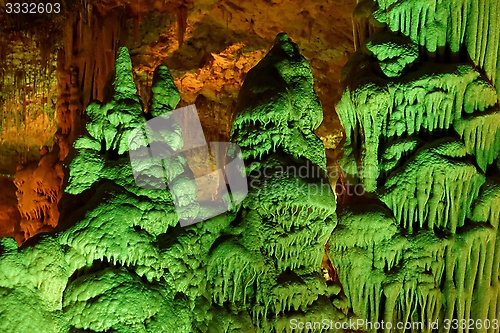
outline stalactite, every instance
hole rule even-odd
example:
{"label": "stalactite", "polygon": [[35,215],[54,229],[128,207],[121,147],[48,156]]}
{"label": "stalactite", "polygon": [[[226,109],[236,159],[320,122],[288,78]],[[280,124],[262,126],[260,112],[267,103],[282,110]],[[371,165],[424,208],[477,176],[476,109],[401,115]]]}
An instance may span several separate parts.
{"label": "stalactite", "polygon": [[398,139],[394,141],[391,141],[386,144],[385,149],[381,152],[381,156],[380,169],[386,173],[386,174],[390,171],[395,169],[402,161],[404,161],[403,157],[408,157],[409,154],[415,151],[421,140],[415,137],[411,137],[407,139]]}
{"label": "stalactite", "polygon": [[481,189],[481,194],[475,204],[473,210],[471,214],[471,219],[476,222],[487,222],[491,224],[495,229],[498,229],[498,224],[500,220],[500,185],[497,180],[488,179]]}
{"label": "stalactite", "polygon": [[179,6],[176,11],[177,23],[178,27],[177,28],[177,36],[179,47],[180,48],[183,46],[184,38],[185,33],[187,28],[188,6],[187,1],[183,1]]}
{"label": "stalactite", "polygon": [[467,152],[475,157],[479,167],[484,171],[486,171],[487,166],[492,164],[500,152],[500,111],[496,108],[488,112],[457,120],[454,125],[455,129],[464,141],[467,149]]}
{"label": "stalactite", "polygon": [[9,42],[4,45],[1,52],[4,56],[2,64],[3,74],[1,114],[5,116],[0,119],[1,134],[0,132],[0,141],[9,146],[15,146],[17,153],[11,156],[11,162],[5,162],[1,165],[8,173],[15,174],[15,163],[27,163],[40,159],[39,150],[44,145],[51,146],[54,142],[54,135],[57,130],[57,123],[54,119],[54,112],[51,102],[57,99],[57,86],[55,69],[57,60],[56,51],[61,45],[52,37],[58,33],[57,29],[51,24],[46,24],[43,29],[34,29],[12,33],[9,37]]}
{"label": "stalactite", "polygon": [[402,227],[412,232],[416,221],[421,229],[427,221],[427,226],[431,231],[434,227],[445,228],[453,233],[464,224],[467,208],[471,206],[472,201],[476,198],[480,187],[484,182],[484,178],[472,164],[451,159],[446,156],[455,157],[464,156],[465,147],[456,146],[452,141],[444,146],[419,151],[413,160],[398,173],[390,177],[385,184],[381,198],[395,213],[396,219],[400,222]]}
{"label": "stalactite", "polygon": [[[208,281],[213,298],[218,304],[251,305],[252,320],[258,330],[269,332],[295,311],[306,311],[320,300],[320,295],[337,295],[341,288],[337,285],[327,286],[320,269],[324,253],[324,246],[336,223],[335,212],[335,198],[323,170],[323,149],[312,132],[319,124],[321,118],[307,62],[300,55],[296,46],[285,34],[279,34],[273,48],[266,56],[246,77],[237,107],[238,111],[231,132],[245,155],[253,159],[255,164],[248,168],[250,193],[242,203],[241,219],[232,235],[222,239],[219,245],[212,251]],[[270,72],[277,73],[272,82],[280,82],[271,86],[267,79]],[[255,99],[256,92],[265,92],[266,99]],[[300,73],[301,80],[297,81],[296,76]],[[292,96],[301,96],[298,101]],[[267,98],[272,95],[279,98]]]}
{"label": "stalactite", "polygon": [[[108,268],[100,272],[81,277],[69,284],[64,294],[64,306],[68,311],[72,326],[77,328],[90,329],[96,331],[105,331],[115,327],[121,322],[131,326],[135,323],[142,326],[144,332],[144,322],[160,312],[160,308],[163,304],[161,293],[157,290],[145,287],[144,283],[137,277],[129,274],[126,269],[116,269]],[[99,298],[99,302],[92,302],[94,298]],[[132,312],[130,306],[136,308]]]}
{"label": "stalactite", "polygon": [[[401,33],[420,45],[420,54],[425,53],[430,62],[420,58],[406,65],[406,49],[383,42],[376,36],[372,36],[358,50],[344,69],[344,93],[337,107],[339,118],[346,131],[346,152],[341,165],[354,175],[359,174],[364,186],[389,208],[387,220],[394,219],[398,227],[381,232],[373,231],[381,221],[380,215],[352,204],[339,212],[339,227],[335,229],[329,241],[329,257],[336,268],[344,290],[355,313],[371,321],[402,322],[421,322],[428,325],[414,331],[433,332],[429,324],[446,320],[473,321],[498,320],[500,247],[498,228],[499,215],[497,178],[500,137],[498,129],[498,53],[499,41],[498,16],[500,12],[496,1],[433,1],[407,1],[377,0],[379,7],[371,14],[395,34]],[[443,64],[452,61],[463,61],[463,51],[467,51],[475,66]],[[402,57],[390,58],[395,49],[402,53]],[[492,329],[473,327],[473,331],[488,332]],[[435,66],[431,61],[444,63]],[[484,69],[487,79],[479,71]],[[361,168],[353,167],[358,162]]]}
{"label": "stalactite", "polygon": [[[487,311],[498,296],[492,292],[498,282],[498,276],[493,273],[494,281],[484,280],[483,276],[489,276],[494,261],[490,253],[497,231],[479,226],[444,240],[437,237],[430,231],[424,232],[413,238],[404,237],[396,230],[382,241],[372,250],[369,244],[358,242],[354,247],[340,235],[330,240],[331,245],[337,244],[337,248],[331,247],[330,255],[335,266],[345,268],[339,271],[344,289],[351,303],[353,310],[362,318],[374,321],[383,319],[387,322],[419,321],[425,324],[419,331],[432,332],[431,323],[438,319],[442,320],[479,318],[492,320],[496,317]],[[360,229],[364,224],[367,233],[370,223],[362,224],[362,220],[373,221],[375,211],[359,212],[357,206],[347,208],[356,213],[343,215],[338,223],[359,224]],[[379,312],[380,296],[385,295],[384,312]],[[477,307],[469,306],[472,299],[482,299]],[[367,329],[373,333],[377,330]],[[343,250],[338,250],[339,245]],[[409,317],[412,312],[414,317]]]}
{"label": "stalactite", "polygon": [[74,67],[70,67],[61,77],[59,80],[59,84],[60,96],[58,100],[57,111],[59,119],[59,125],[62,135],[69,137],[69,142],[73,142],[76,137],[81,131],[79,121],[83,106],[80,103],[80,93],[78,82],[78,68]]}
{"label": "stalactite", "polygon": [[408,0],[394,3],[378,0],[379,8],[372,14],[378,21],[387,24],[391,31],[400,32],[409,37],[415,42],[426,47],[430,53],[441,53],[440,49],[444,49],[445,45],[449,47],[452,53],[458,53],[463,45],[466,49],[475,65],[483,69],[496,88],[498,93],[500,89],[499,79],[500,79],[498,56],[500,50],[499,35],[500,10],[496,0],[483,0],[479,1],[469,0],[436,1],[430,0],[417,2]]}
{"label": "stalactite", "polygon": [[[388,38],[373,36],[366,47],[358,51],[366,56],[352,58],[352,64],[348,64],[347,71],[350,75],[346,83],[348,87],[345,91],[336,109],[342,125],[346,132],[347,144],[351,144],[360,131],[364,136],[362,164],[363,170],[362,180],[367,191],[374,192],[382,167],[380,144],[393,140],[405,135],[415,135],[426,131],[431,132],[441,129],[448,130],[456,120],[461,118],[465,102],[467,112],[482,111],[494,104],[496,99],[493,87],[481,78],[479,73],[469,65],[442,65],[438,68],[429,63],[413,73],[406,75],[401,71],[395,79],[374,77],[374,72],[362,63],[367,62],[374,63],[380,66],[387,57],[395,48],[382,42]],[[379,59],[374,60],[367,55],[376,50],[374,45],[387,46],[389,51],[377,51]],[[404,68],[408,61],[403,59],[409,55],[402,54],[401,63],[397,68]],[[361,77],[370,76],[374,78],[363,84],[359,84]],[[398,77],[403,75],[404,81]],[[416,59],[412,57],[410,63]]]}
{"label": "stalactite", "polygon": [[234,303],[239,302],[243,304],[250,303],[253,298],[257,297],[256,293],[262,288],[259,283],[261,280],[261,275],[273,274],[265,271],[265,259],[256,253],[252,253],[237,244],[226,242],[218,247],[215,252],[209,265],[208,274],[208,279],[214,281],[213,297],[215,302],[220,305],[227,301]]}
{"label": "stalactite", "polygon": [[467,87],[464,98],[464,111],[468,113],[472,113],[476,111],[480,111],[481,112],[493,106],[497,103],[497,95],[494,86],[485,80],[479,79],[478,80],[471,82]]}
{"label": "stalactite", "polygon": [[[99,11],[93,9],[94,4],[86,4],[90,11],[84,17],[78,12],[72,13],[66,22],[64,33],[64,70],[69,70],[73,68],[79,72],[79,89],[83,94],[82,99],[83,107],[87,107],[91,100],[97,99],[104,100],[104,90],[109,74],[113,71],[116,53],[117,41],[120,31],[121,26],[118,21],[118,17],[113,12],[103,17]],[[88,50],[88,45],[95,45]],[[85,51],[90,54],[84,54]]]}
{"label": "stalactite", "polygon": [[383,25],[379,24],[373,17],[373,12],[375,8],[375,2],[368,0],[363,0],[358,2],[355,8],[352,19],[354,43],[355,50],[364,45],[367,39],[372,35],[383,28]]}

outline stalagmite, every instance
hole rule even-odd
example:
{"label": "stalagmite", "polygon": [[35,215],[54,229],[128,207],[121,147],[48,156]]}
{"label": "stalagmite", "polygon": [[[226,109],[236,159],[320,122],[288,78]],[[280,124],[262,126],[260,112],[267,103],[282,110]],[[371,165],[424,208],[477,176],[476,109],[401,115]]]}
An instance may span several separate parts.
{"label": "stalagmite", "polygon": [[[255,325],[260,331],[269,332],[277,325],[283,325],[284,319],[295,311],[307,311],[321,301],[321,295],[337,295],[340,289],[338,285],[327,286],[322,276],[320,268],[324,254],[324,246],[336,224],[335,197],[324,172],[325,163],[324,148],[312,131],[317,128],[321,120],[321,109],[313,89],[312,77],[308,63],[300,54],[296,45],[285,34],[279,34],[276,39],[274,47],[259,64],[248,73],[240,93],[232,134],[251,164],[247,166],[249,187],[249,194],[242,203],[241,219],[234,222],[237,232],[225,239],[213,250],[208,279],[214,301],[221,305],[229,302],[236,305],[247,304]],[[334,313],[334,307],[324,308],[326,313]]]}
{"label": "stalagmite", "polygon": [[[274,46],[265,58],[254,67],[247,75],[238,98],[237,112],[231,131],[234,142],[243,148],[244,159],[261,160],[272,152],[280,148],[286,153],[296,158],[307,158],[322,168],[326,168],[326,159],[324,149],[320,140],[313,132],[320,124],[323,119],[321,105],[313,88],[313,79],[310,67],[307,61],[300,53],[296,44],[290,41],[286,34],[279,34],[276,38]],[[257,131],[262,127],[266,131]]]}
{"label": "stalagmite", "polygon": [[[84,332],[297,332],[292,323],[315,324],[303,331],[328,331],[315,323],[343,323],[360,318],[375,323],[423,323],[409,332],[497,332],[500,309],[500,246],[498,228],[500,216],[500,127],[498,58],[500,9],[496,0],[359,0],[353,19],[356,52],[343,70],[343,92],[335,109],[346,134],[341,154],[328,155],[341,173],[334,193],[328,174],[325,147],[315,133],[324,117],[309,63],[287,34],[279,33],[270,52],[249,72],[242,61],[238,73],[219,65],[229,60],[206,49],[199,69],[179,78],[179,68],[198,61],[180,58],[199,42],[185,2],[182,6],[180,31],[187,26],[184,48],[174,51],[167,45],[162,56],[166,63],[180,65],[172,75],[166,66],[160,65],[138,90],[128,49],[118,49],[121,26],[116,18],[95,13],[96,6],[86,5],[87,13],[68,19],[66,62],[59,106],[61,132],[60,151],[44,158],[39,166],[59,164],[58,173],[39,173],[19,168],[16,183],[19,196],[37,201],[33,209],[20,210],[26,235],[41,231],[32,221],[55,223],[58,202],[63,209],[55,232],[35,236],[19,248],[13,238],[0,239],[0,332],[21,331],[67,333]],[[214,162],[222,154],[219,150],[202,161],[182,149],[196,134],[169,122],[182,97],[175,84],[197,84],[196,103],[214,106],[202,99],[213,92],[202,82],[202,75],[222,75],[236,85],[243,82],[232,123],[231,138],[240,148],[246,164],[238,169],[247,175],[248,196],[209,220],[198,199],[210,196],[214,205],[224,203],[228,165]],[[20,102],[12,125],[21,130],[29,114],[26,89],[11,92]],[[221,172],[213,193],[192,178],[206,166]],[[10,78],[47,98],[47,90],[36,85],[33,75],[20,72]],[[309,43],[314,45],[315,11],[299,12],[308,21]],[[380,329],[368,325],[340,331],[397,332],[392,328]],[[473,328],[445,329],[446,320],[473,323]],[[201,218],[202,222],[185,226],[178,224],[180,214]],[[211,110],[209,125],[231,117]],[[82,43],[96,43],[87,58],[80,55]],[[153,147],[174,154],[172,159],[159,158]],[[82,114],[88,132],[76,134]],[[218,5],[230,17],[227,7],[240,7],[227,1]],[[102,88],[115,67],[115,76],[108,90]],[[265,41],[256,29],[248,37]],[[36,178],[31,189],[23,179]],[[232,49],[237,59],[243,49]],[[150,59],[133,57],[134,61],[146,62]],[[354,188],[355,195],[340,193]],[[64,171],[59,161],[67,157]],[[327,65],[321,74],[330,75]],[[235,73],[247,75],[234,80]],[[26,140],[20,134],[13,140]]]}

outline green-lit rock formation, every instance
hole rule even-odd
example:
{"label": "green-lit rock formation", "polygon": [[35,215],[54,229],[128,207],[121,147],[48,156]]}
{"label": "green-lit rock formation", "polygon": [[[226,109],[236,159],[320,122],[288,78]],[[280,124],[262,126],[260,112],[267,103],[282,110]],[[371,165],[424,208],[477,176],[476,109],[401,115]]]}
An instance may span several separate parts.
{"label": "green-lit rock formation", "polygon": [[378,6],[371,16],[379,22],[386,24],[387,28],[394,32],[400,32],[409,37],[416,43],[425,47],[428,52],[433,53],[439,57],[446,58],[448,50],[452,53],[458,53],[464,49],[474,64],[484,70],[486,75],[494,82],[497,92],[500,92],[500,67],[498,61],[498,56],[500,52],[499,5],[497,0],[425,0],[421,1],[409,0],[398,1],[394,0],[375,0]]}
{"label": "green-lit rock formation", "polygon": [[[492,119],[498,113],[494,107],[497,98],[494,88],[483,79],[478,72],[468,65],[440,64],[427,63],[417,66],[407,73],[403,71],[396,77],[389,77],[377,70],[383,63],[366,48],[361,48],[346,69],[345,77],[346,89],[336,109],[346,133],[346,151],[343,163],[347,172],[356,173],[355,161],[357,152],[362,151],[361,165],[363,169],[362,180],[367,190],[374,191],[382,170],[388,171],[382,160],[385,152],[380,151],[385,147],[389,148],[402,137],[416,137],[437,131],[447,131],[453,126],[457,127],[460,134],[466,137],[466,143],[470,152],[475,145],[475,133],[481,134],[483,130],[474,130],[474,125],[486,117]],[[494,147],[499,145],[489,138],[478,157],[482,169],[491,163],[496,155]],[[499,123],[492,122],[484,130],[484,135],[488,135],[494,139],[497,134]],[[471,117],[463,120],[464,107],[467,107],[467,113],[471,113]],[[349,151],[358,146],[359,150]]]}
{"label": "green-lit rock formation", "polygon": [[414,228],[418,229],[425,228],[431,230],[435,228],[444,229],[453,233],[464,225],[467,213],[485,181],[484,175],[469,161],[460,160],[466,156],[466,150],[463,143],[456,141],[446,141],[428,146],[424,146],[408,161],[406,165],[391,174],[381,189],[380,198],[393,212],[401,227],[412,233]]}
{"label": "green-lit rock formation", "polygon": [[497,60],[499,40],[499,2],[493,1],[379,1],[373,6],[370,20],[379,20],[371,29],[364,29],[358,39],[363,42],[345,67],[343,75],[344,92],[336,110],[347,134],[340,164],[352,179],[358,179],[367,191],[365,202],[348,203],[339,213],[339,224],[329,241],[329,255],[355,314],[372,322],[391,322],[393,330],[364,327],[369,331],[400,332],[395,327],[398,322],[422,323],[422,327],[406,330],[416,332],[497,332],[500,315],[500,279],[499,274],[500,250],[498,227],[498,161],[500,154],[500,116],[497,91],[499,92]]}
{"label": "green-lit rock formation", "polygon": [[290,319],[307,321],[311,312],[318,318],[330,318],[334,320],[346,320],[348,315],[334,305],[334,299],[340,300],[340,286],[334,283],[326,283],[321,268],[325,244],[336,224],[336,204],[334,195],[324,171],[325,155],[321,143],[313,133],[321,120],[321,108],[313,89],[310,69],[306,61],[300,54],[297,47],[284,33],[276,37],[275,45],[262,61],[249,72],[240,93],[232,133],[243,153],[252,163],[248,168],[249,194],[242,204],[240,219],[233,221],[232,235],[213,249],[208,279],[214,301],[222,307],[227,302],[240,311],[246,308],[258,332],[290,331]]}
{"label": "green-lit rock formation", "polygon": [[[345,68],[343,77],[344,93],[336,108],[346,134],[340,166],[354,179],[359,179],[368,194],[354,203],[343,197],[339,208],[326,173],[325,149],[314,133],[322,119],[321,106],[313,88],[313,79],[309,64],[286,34],[279,34],[271,51],[248,73],[239,95],[231,135],[245,157],[249,192],[244,200],[227,212],[184,228],[178,224],[180,217],[196,218],[208,213],[199,205],[188,154],[179,153],[169,160],[151,157],[150,150],[160,147],[175,153],[182,152],[186,138],[181,127],[169,121],[181,97],[166,66],[157,67],[153,78],[151,99],[145,111],[133,80],[131,60],[126,49],[119,49],[112,95],[105,101],[91,103],[87,110],[87,134],[74,142],[62,206],[68,198],[82,204],[72,211],[65,210],[56,233],[37,236],[18,249],[14,239],[0,239],[0,332],[73,332],[292,332],[292,322],[344,323],[356,318],[385,323],[420,322],[423,326],[412,331],[432,332],[434,323],[440,322],[438,331],[447,332],[445,320],[474,321],[474,329],[456,331],[495,332],[500,308],[500,248],[498,228],[500,215],[500,113],[491,60],[476,59],[488,49],[483,44],[470,63],[447,38],[431,36],[430,27],[444,16],[442,3],[424,10],[410,0],[373,6],[372,20],[381,20],[369,31],[386,30],[366,37]],[[415,32],[414,23],[402,26],[393,23],[395,11],[417,6],[415,13],[441,13]],[[463,27],[462,52],[472,47],[469,29],[450,21],[447,27]],[[148,120],[164,118],[166,127],[152,129]],[[356,325],[354,329],[384,330]],[[454,63],[439,63],[435,60],[454,59]],[[177,198],[168,188],[181,189]],[[449,47],[449,55],[440,51],[440,46]],[[386,332],[399,331],[386,325]]]}
{"label": "green-lit rock formation", "polygon": [[235,143],[243,148],[244,157],[249,163],[252,159],[259,160],[278,150],[295,158],[301,157],[310,160],[322,168],[326,168],[325,150],[320,140],[312,131],[319,126],[323,119],[323,115],[321,105],[313,88],[313,79],[311,70],[307,61],[300,53],[297,45],[289,40],[287,34],[279,34],[276,39],[275,45],[265,58],[256,65],[252,70],[248,72],[238,98],[237,114],[232,127],[232,135]]}
{"label": "green-lit rock formation", "polygon": [[[313,132],[322,120],[322,110],[314,90],[310,67],[286,34],[280,34],[268,55],[249,73],[241,91],[232,133],[247,162],[249,195],[230,211],[184,228],[178,224],[180,214],[203,214],[195,199],[196,183],[184,174],[190,172],[188,157],[182,153],[167,161],[150,155],[150,150],[159,145],[174,152],[181,152],[185,141],[181,128],[167,122],[165,128],[148,128],[148,120],[160,117],[168,120],[179,101],[179,94],[166,66],[157,67],[153,78],[151,99],[145,111],[133,81],[131,59],[125,47],[119,50],[112,96],[104,102],[92,102],[88,108],[87,134],[74,142],[62,206],[70,199],[81,204],[73,211],[65,210],[56,233],[37,236],[18,249],[14,240],[6,238],[0,241],[0,331],[9,333],[23,331],[60,333],[73,332],[291,332],[290,321],[345,321],[352,317],[341,287],[331,276],[325,278],[325,245],[337,224],[336,199],[325,173],[325,150]],[[167,185],[182,186],[184,204],[176,205]]]}
{"label": "green-lit rock formation", "polygon": [[[183,241],[193,230],[178,234],[184,230],[177,226],[178,218],[170,193],[167,189],[144,188],[136,184],[128,153],[130,149],[141,148],[134,140],[129,147],[129,137],[135,128],[144,124],[146,117],[132,77],[130,58],[126,49],[122,47],[118,55],[113,97],[105,103],[94,102],[88,106],[88,135],[80,138],[73,144],[76,152],[69,166],[69,179],[65,191],[70,194],[89,198],[81,208],[67,214],[56,235],[44,235],[17,250],[10,239],[3,239],[0,260],[2,293],[7,301],[0,305],[2,332],[17,332],[24,329],[38,332],[38,325],[48,322],[43,328],[48,332],[75,332],[80,329],[90,332],[192,332],[191,302],[200,294],[198,286],[203,275],[194,280],[190,266],[195,270],[203,263],[198,259],[205,256],[216,237],[206,236],[204,231],[199,232],[199,238],[205,235],[205,245],[196,247],[195,251],[182,248]],[[156,116],[171,111],[180,99],[167,68],[160,66],[156,72],[150,111]],[[228,224],[223,215],[212,225],[208,221],[204,228],[216,233]],[[143,168],[158,167],[143,159]],[[189,292],[190,285],[196,285],[197,292]],[[173,299],[184,292],[190,296]],[[151,182],[166,181],[152,177]],[[17,308],[11,305],[17,301]]]}

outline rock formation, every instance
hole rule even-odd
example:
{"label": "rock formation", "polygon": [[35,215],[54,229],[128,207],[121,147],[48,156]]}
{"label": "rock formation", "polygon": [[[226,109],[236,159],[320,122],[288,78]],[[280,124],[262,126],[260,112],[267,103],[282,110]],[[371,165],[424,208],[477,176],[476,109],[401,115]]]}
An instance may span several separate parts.
{"label": "rock formation", "polygon": [[[327,285],[320,269],[326,241],[336,225],[335,198],[325,172],[325,153],[321,143],[312,131],[318,127],[322,117],[321,108],[314,91],[310,67],[296,45],[283,33],[276,37],[275,44],[266,57],[248,73],[240,93],[232,131],[235,142],[239,144],[248,163],[249,193],[243,202],[240,217],[231,223],[234,229],[227,229],[232,235],[214,248],[208,273],[208,280],[214,300],[221,308],[227,301],[240,311],[239,317],[250,314],[256,331],[282,331],[288,329],[290,319],[306,320],[308,311],[314,311],[317,317],[344,319],[347,314],[333,306],[332,300],[340,291],[340,287],[333,283]],[[304,316],[296,311],[304,311]]]}
{"label": "rock formation", "polygon": [[61,163],[76,138],[85,133],[86,107],[95,99],[104,100],[109,98],[118,47],[125,46],[129,49],[133,65],[133,76],[143,103],[147,105],[151,98],[151,86],[155,69],[161,64],[168,65],[181,97],[181,107],[195,103],[208,141],[229,141],[232,118],[239,91],[248,70],[263,58],[278,32],[285,31],[301,46],[301,51],[309,60],[315,79],[315,89],[325,109],[324,123],[315,131],[328,148],[335,148],[343,134],[333,107],[340,95],[340,71],[353,47],[350,17],[354,2],[347,0],[341,0],[334,3],[315,0],[300,4],[286,2],[259,0],[252,2],[209,0],[204,1],[178,0],[163,2],[152,0],[131,1],[127,0],[103,0],[62,1],[50,0],[52,4],[61,3],[61,11],[58,15],[8,14],[4,9],[0,12],[0,70],[0,156],[0,175],[2,184],[10,182],[0,194],[0,205],[12,213],[0,229],[0,235],[6,235],[7,230],[22,241],[17,203],[12,201],[16,191],[13,181],[18,164],[37,164],[41,158],[40,148],[46,145],[52,150],[58,146]]}
{"label": "rock formation", "polygon": [[[446,331],[445,322],[456,320],[458,324],[454,331],[494,332],[498,327],[500,294],[499,285],[498,201],[500,137],[497,73],[498,34],[497,3],[493,1],[475,2],[443,1],[418,2],[408,1],[377,1],[377,6],[371,6],[368,22],[378,21],[371,29],[358,30],[361,45],[346,66],[343,75],[344,93],[336,109],[346,133],[342,166],[352,179],[359,179],[367,190],[366,204],[346,204],[339,215],[340,233],[335,230],[329,241],[329,254],[354,312],[372,322],[419,322],[424,325],[417,331],[432,332],[432,323],[439,322],[439,332]],[[496,33],[487,34],[485,26]]]}
{"label": "rock formation", "polygon": [[[42,329],[48,332],[72,332],[80,330],[95,332],[215,332],[245,330],[264,332],[289,331],[289,321],[324,317],[346,321],[350,315],[339,285],[331,279],[326,280],[322,268],[326,243],[336,225],[335,197],[325,172],[325,153],[320,140],[313,133],[322,119],[321,106],[314,91],[311,70],[307,62],[286,34],[279,34],[270,52],[247,76],[240,96],[232,134],[249,162],[247,169],[250,192],[241,204],[224,213],[205,221],[182,228],[178,223],[181,212],[175,209],[171,191],[160,183],[178,179],[178,172],[189,168],[189,157],[180,155],[162,172],[157,172],[158,164],[151,159],[141,159],[137,165],[147,172],[139,179],[134,175],[129,155],[147,152],[145,144],[132,135],[134,128],[142,128],[150,117],[168,116],[180,98],[167,67],[161,66],[156,70],[148,109],[144,112],[132,75],[131,61],[126,47],[119,50],[111,98],[104,102],[93,102],[88,107],[87,135],[79,137],[73,145],[66,194],[84,202],[76,211],[64,211],[55,234],[39,235],[26,242],[20,250],[10,238],[2,238],[0,252],[0,290],[7,301],[0,304],[0,317],[5,332],[11,331],[12,327],[35,330],[39,323],[28,320],[28,316],[38,316],[51,323]],[[185,143],[173,127],[162,139],[175,151]],[[266,98],[253,99],[251,94],[265,94]],[[188,204],[187,210],[197,214],[197,208]],[[255,132],[262,133],[261,139],[251,137]],[[271,146],[254,145],[260,140]]]}
{"label": "rock formation", "polygon": [[[15,179],[1,178],[0,183],[13,191],[6,204],[0,203],[0,221],[15,219],[23,222],[5,224],[0,232],[17,238],[0,237],[0,332],[28,331],[54,333],[106,332],[295,332],[292,323],[311,323],[302,331],[405,331],[394,326],[399,322],[411,324],[411,332],[498,332],[500,293],[500,144],[498,3],[494,0],[470,1],[433,1],[393,0],[359,1],[353,16],[355,52],[344,68],[342,95],[335,107],[346,136],[335,163],[340,168],[342,189],[360,185],[365,192],[360,198],[332,191],[325,145],[336,146],[335,130],[325,131],[335,97],[336,86],[332,83],[330,57],[338,60],[338,50],[313,55],[323,44],[316,41],[330,38],[314,21],[331,3],[307,2],[298,14],[306,23],[297,28],[309,48],[304,52],[282,32],[261,61],[263,35],[275,34],[277,27],[264,29],[248,16],[246,33],[239,30],[249,4],[178,1],[169,4],[176,20],[148,16],[141,6],[116,0],[94,4],[84,3],[86,11],[69,17],[59,78],[59,97],[52,102],[55,109],[32,121],[51,125],[42,141],[55,147],[41,149],[39,162],[28,162],[19,167]],[[226,182],[220,177],[204,184],[192,179],[226,164],[224,151],[212,152],[208,162],[182,150],[190,134],[171,124],[150,137],[151,120],[171,117],[177,107],[196,102],[201,108],[200,117],[208,140],[228,137],[242,149],[249,191],[244,200],[208,220],[199,198],[215,198]],[[30,99],[58,94],[54,91],[32,92],[26,76],[15,71],[7,72],[8,98],[22,112],[10,119],[11,129],[24,127],[35,112]],[[156,144],[178,154],[167,162],[149,154]],[[164,34],[140,30],[139,23],[170,26]],[[114,6],[131,11],[132,22],[108,10]],[[204,221],[185,226],[179,222],[183,216]],[[6,59],[0,51],[0,63],[19,65],[19,58]],[[100,46],[84,55],[91,40]],[[268,6],[276,13],[279,5],[272,0]],[[51,74],[46,87],[58,85]],[[175,195],[172,185],[182,189],[180,198]],[[159,2],[146,2],[161,10]],[[230,24],[234,35],[226,37]],[[209,11],[212,18],[199,18]]]}

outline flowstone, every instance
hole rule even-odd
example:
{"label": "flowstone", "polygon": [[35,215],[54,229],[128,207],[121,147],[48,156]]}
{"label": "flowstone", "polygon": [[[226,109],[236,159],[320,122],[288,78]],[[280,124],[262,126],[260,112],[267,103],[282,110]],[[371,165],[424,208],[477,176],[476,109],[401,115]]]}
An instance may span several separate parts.
{"label": "flowstone", "polygon": [[[472,127],[485,118],[494,118],[498,114],[494,106],[497,98],[494,88],[471,66],[464,64],[443,64],[425,63],[413,66],[413,71],[406,72],[401,71],[399,76],[389,77],[378,70],[385,63],[376,57],[363,46],[345,67],[344,77],[345,91],[336,109],[342,125],[346,132],[345,154],[342,162],[345,171],[354,175],[357,171],[354,161],[360,157],[356,155],[361,151],[361,180],[368,191],[374,191],[380,178],[382,170],[388,171],[387,164],[383,165],[381,147],[391,147],[405,137],[423,138],[428,133],[439,131],[448,131],[454,125],[461,135],[465,137],[469,152],[475,144],[475,133],[481,134]],[[482,169],[491,164],[496,153],[495,148],[499,144],[494,139],[500,127],[500,122],[491,122],[484,133],[490,137],[478,158]],[[467,112],[471,113],[470,118],[463,119],[464,104],[468,107]],[[388,37],[378,38],[376,34],[369,42],[388,39]],[[394,166],[399,165],[395,160]]]}
{"label": "flowstone", "polygon": [[[343,76],[344,92],[336,110],[346,133],[344,152],[340,165],[354,179],[359,179],[368,193],[364,199],[366,203],[348,202],[339,213],[339,223],[329,240],[329,255],[355,314],[372,322],[392,323],[394,329],[379,329],[367,326],[366,331],[405,331],[396,327],[397,322],[412,322],[411,332],[497,332],[500,315],[500,287],[499,267],[500,259],[498,197],[500,130],[498,95],[499,90],[496,57],[499,41],[498,33],[486,34],[489,29],[498,30],[498,1],[407,1],[376,1],[379,6],[372,6],[371,19],[379,22],[371,29],[364,29],[358,40],[365,41],[345,66]],[[454,328],[444,325],[447,321],[460,323]],[[459,52],[468,51],[468,58]]]}

